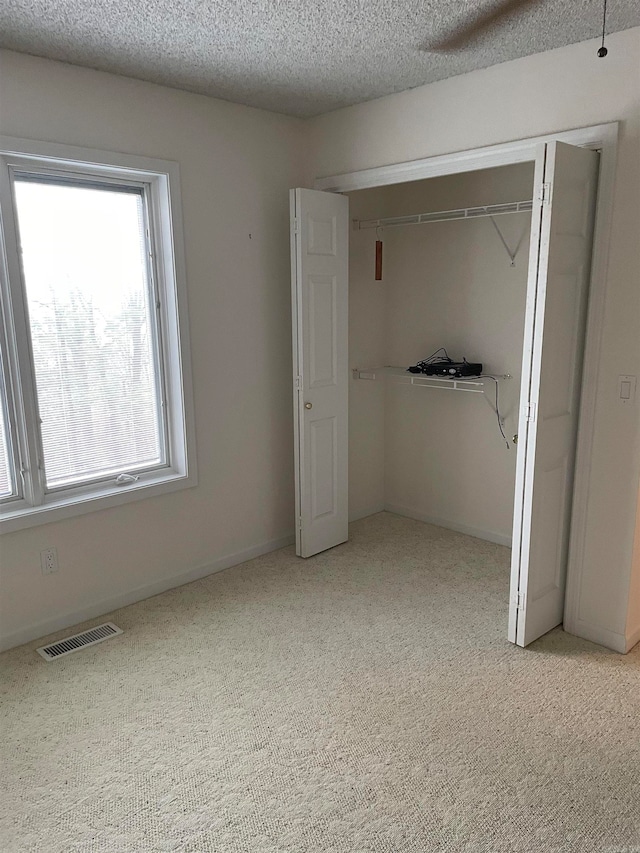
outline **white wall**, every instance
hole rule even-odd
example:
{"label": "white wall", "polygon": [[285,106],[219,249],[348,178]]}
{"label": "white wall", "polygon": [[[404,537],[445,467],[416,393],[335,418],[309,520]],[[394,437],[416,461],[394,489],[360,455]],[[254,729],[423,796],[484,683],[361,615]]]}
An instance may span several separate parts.
{"label": "white wall", "polygon": [[[388,229],[384,234],[387,335],[386,363],[404,366],[417,362],[444,344],[452,358],[483,362],[485,372],[513,376],[501,385],[500,407],[509,439],[517,432],[530,222],[530,213],[496,218],[510,245],[514,247],[525,234],[514,268],[489,218]],[[516,452],[508,449],[500,434],[494,412],[494,385],[488,382],[486,396],[411,387],[387,381],[385,429],[385,503],[387,508],[507,544],[511,543]],[[388,198],[390,216],[530,199],[533,191],[533,166],[527,164],[389,187]]]}
{"label": "white wall", "polygon": [[588,522],[579,613],[583,632],[624,647],[630,627],[628,616],[640,457],[638,407],[628,409],[617,402],[617,375],[640,373],[640,288],[638,278],[640,247],[637,224],[640,217],[640,27],[608,36],[609,54],[605,60],[596,58],[596,40],[528,57],[315,118],[306,125],[307,142],[312,156],[308,177],[324,176],[478,147],[536,135],[617,120],[622,122],[618,158],[601,359],[596,379],[598,388],[589,495]]}
{"label": "white wall", "polygon": [[[4,134],[176,160],[181,171],[200,485],[195,488],[5,535],[0,540],[0,633],[4,645],[41,635],[207,571],[207,567],[237,562],[233,555],[250,556],[257,550],[286,542],[293,530],[293,492],[288,187],[301,183],[300,121],[175,90],[4,51],[0,69],[0,132]],[[39,564],[40,549],[56,546],[60,565],[58,574],[42,577]]]}

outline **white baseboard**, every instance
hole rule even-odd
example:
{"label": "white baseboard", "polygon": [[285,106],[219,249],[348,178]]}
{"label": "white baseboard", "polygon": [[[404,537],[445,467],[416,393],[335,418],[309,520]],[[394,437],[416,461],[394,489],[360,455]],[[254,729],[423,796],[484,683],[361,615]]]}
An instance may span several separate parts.
{"label": "white baseboard", "polygon": [[[625,636],[607,629],[596,626],[578,619],[575,625],[569,626],[565,623],[562,627],[566,632],[606,647],[619,653],[624,654],[631,648]],[[640,639],[640,630],[639,633],[638,639]]]}
{"label": "white baseboard", "polygon": [[626,639],[626,645],[625,652],[628,652],[632,650],[636,644],[640,642],[640,625],[636,630],[631,633]]}
{"label": "white baseboard", "polygon": [[385,507],[383,503],[380,503],[369,507],[365,510],[359,510],[349,514],[349,523],[351,523],[378,513],[384,511]]}
{"label": "white baseboard", "polygon": [[257,557],[295,543],[295,535],[291,534],[220,558],[212,562],[169,577],[162,578],[127,591],[114,595],[95,603],[20,629],[21,630],[0,637],[0,651],[6,650],[103,615],[215,573],[238,565]]}
{"label": "white baseboard", "polygon": [[455,531],[498,544],[511,547],[512,539],[510,535],[506,535],[499,533],[476,528],[445,519],[429,515],[408,507],[390,504],[386,504],[384,508],[386,511]]}

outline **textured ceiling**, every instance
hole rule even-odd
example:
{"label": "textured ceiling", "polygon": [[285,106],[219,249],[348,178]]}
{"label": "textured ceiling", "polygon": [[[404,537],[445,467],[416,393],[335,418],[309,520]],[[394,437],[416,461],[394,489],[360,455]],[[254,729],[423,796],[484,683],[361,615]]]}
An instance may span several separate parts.
{"label": "textured ceiling", "polygon": [[[475,12],[495,6],[498,0],[298,0],[54,0],[4,0],[0,5],[0,46],[294,115],[310,116],[541,51],[599,36],[602,23],[602,0],[541,0],[464,50],[453,54],[429,53],[419,48],[431,39],[444,35]],[[609,0],[607,29],[611,32],[640,25],[640,4],[635,0]]]}

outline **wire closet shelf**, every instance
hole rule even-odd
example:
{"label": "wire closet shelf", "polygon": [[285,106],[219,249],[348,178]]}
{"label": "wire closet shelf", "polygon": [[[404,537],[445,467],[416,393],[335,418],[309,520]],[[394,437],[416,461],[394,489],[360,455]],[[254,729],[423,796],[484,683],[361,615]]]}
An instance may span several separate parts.
{"label": "wire closet shelf", "polygon": [[382,378],[388,378],[396,382],[408,385],[446,390],[464,391],[474,393],[484,393],[486,384],[506,380],[511,378],[510,374],[493,374],[476,377],[460,378],[456,377],[448,378],[412,373],[402,367],[384,366],[371,368],[355,368],[352,372],[354,379],[365,380],[374,380]]}
{"label": "wire closet shelf", "polygon": [[533,200],[526,200],[499,204],[415,214],[403,216],[366,220],[353,219],[354,230],[359,230],[371,228],[396,227],[408,225],[416,225],[434,222],[451,221],[518,213],[531,212],[533,205]]}

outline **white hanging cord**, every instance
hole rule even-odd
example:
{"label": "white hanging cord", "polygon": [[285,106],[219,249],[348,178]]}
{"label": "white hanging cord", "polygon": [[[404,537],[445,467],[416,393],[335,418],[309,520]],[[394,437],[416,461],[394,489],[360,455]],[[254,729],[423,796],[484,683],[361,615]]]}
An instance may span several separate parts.
{"label": "white hanging cord", "polygon": [[499,406],[499,390],[498,392],[499,383],[498,378],[492,375],[486,374],[481,374],[478,378],[492,379],[495,384],[495,406],[493,406],[497,419],[500,432],[508,450],[510,449],[510,445],[504,431],[504,421],[500,413]]}

